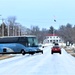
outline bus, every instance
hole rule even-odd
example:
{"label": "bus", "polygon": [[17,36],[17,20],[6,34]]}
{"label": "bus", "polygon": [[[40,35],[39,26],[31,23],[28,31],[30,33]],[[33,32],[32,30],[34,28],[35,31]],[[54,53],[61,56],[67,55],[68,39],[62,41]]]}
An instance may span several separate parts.
{"label": "bus", "polygon": [[33,35],[25,35],[23,36],[8,36],[0,37],[0,54],[19,54],[20,53],[24,55],[27,54],[32,54],[32,55],[36,53],[40,53],[39,52],[43,54],[43,50],[40,49],[38,43],[37,37]]}

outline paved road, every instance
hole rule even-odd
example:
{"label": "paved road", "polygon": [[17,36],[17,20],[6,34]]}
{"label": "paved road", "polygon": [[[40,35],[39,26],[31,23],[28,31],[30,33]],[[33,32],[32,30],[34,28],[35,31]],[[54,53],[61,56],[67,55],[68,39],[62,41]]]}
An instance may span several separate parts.
{"label": "paved road", "polygon": [[63,48],[62,50],[62,54],[56,53],[52,55],[50,50],[51,48],[52,47],[48,47],[44,48],[44,54],[39,54],[41,53],[33,55],[29,55],[21,56],[23,55],[18,55],[15,57],[3,60],[0,61],[0,75],[75,75],[75,58],[67,53]]}

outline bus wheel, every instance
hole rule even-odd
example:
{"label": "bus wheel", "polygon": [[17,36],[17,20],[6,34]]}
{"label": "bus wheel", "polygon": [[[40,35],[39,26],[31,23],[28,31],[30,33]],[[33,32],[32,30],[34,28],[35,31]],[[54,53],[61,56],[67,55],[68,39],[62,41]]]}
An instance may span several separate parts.
{"label": "bus wheel", "polygon": [[34,55],[34,53],[31,53],[31,55]]}
{"label": "bus wheel", "polygon": [[41,53],[43,54],[43,50]]}
{"label": "bus wheel", "polygon": [[25,51],[23,50],[21,50],[22,55],[25,55]]}

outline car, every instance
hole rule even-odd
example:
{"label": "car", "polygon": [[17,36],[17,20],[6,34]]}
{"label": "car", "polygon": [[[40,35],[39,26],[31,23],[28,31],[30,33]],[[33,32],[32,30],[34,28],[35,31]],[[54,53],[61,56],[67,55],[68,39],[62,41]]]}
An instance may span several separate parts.
{"label": "car", "polygon": [[55,45],[55,47],[54,45],[51,49],[51,54],[56,53],[60,53],[61,55],[61,48],[60,47]]}
{"label": "car", "polygon": [[59,44],[57,43],[54,44],[59,46]]}
{"label": "car", "polygon": [[39,49],[43,50],[44,46],[42,44],[38,44]]}

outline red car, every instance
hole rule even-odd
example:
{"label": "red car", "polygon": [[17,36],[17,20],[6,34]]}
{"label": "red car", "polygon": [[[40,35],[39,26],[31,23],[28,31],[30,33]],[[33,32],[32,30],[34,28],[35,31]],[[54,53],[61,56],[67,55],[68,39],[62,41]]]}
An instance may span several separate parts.
{"label": "red car", "polygon": [[61,55],[61,48],[58,46],[53,46],[51,50],[51,54],[56,53],[60,53]]}

